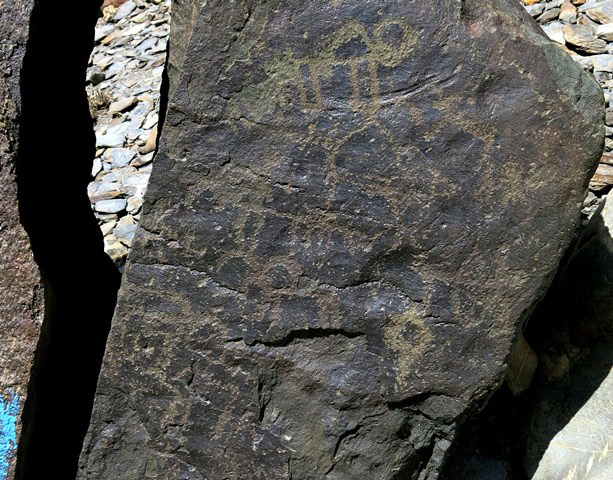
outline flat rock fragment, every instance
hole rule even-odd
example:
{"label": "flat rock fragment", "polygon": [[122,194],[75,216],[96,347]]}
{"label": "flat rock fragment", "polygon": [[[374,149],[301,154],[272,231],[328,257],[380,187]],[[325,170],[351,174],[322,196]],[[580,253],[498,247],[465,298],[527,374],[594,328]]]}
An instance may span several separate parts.
{"label": "flat rock fragment", "polygon": [[477,408],[502,383],[519,327],[547,287],[572,236],[588,184],[603,147],[603,96],[596,82],[540,31],[516,0],[444,0],[445,8],[432,9],[432,1],[359,0],[307,2],[296,0],[228,2],[175,2],[169,66],[169,103],[139,224],[133,242],[109,339],[90,426],[81,457],[79,479],[351,479],[436,479],[460,420]]}
{"label": "flat rock fragment", "polygon": [[576,23],[577,19],[577,11],[576,7],[572,4],[570,0],[565,0],[561,7],[559,16],[560,20],[566,23]]}
{"label": "flat rock fragment", "polygon": [[613,3],[608,0],[602,0],[600,1],[587,3],[581,7],[580,7],[579,11],[585,12],[589,18],[599,23],[604,24],[613,23]]}
{"label": "flat rock fragment", "polygon": [[608,187],[613,186],[613,165],[604,164],[600,164],[590,182],[590,188],[597,190],[601,190]]}
{"label": "flat rock fragment", "polygon": [[542,27],[546,35],[552,40],[562,45],[564,45],[566,42],[563,31],[563,24],[559,22],[552,22]]}
{"label": "flat rock fragment", "polygon": [[598,54],[607,52],[607,46],[605,41],[596,36],[594,28],[589,25],[563,25],[563,31],[564,37],[567,43],[579,50],[586,53],[594,53]]}

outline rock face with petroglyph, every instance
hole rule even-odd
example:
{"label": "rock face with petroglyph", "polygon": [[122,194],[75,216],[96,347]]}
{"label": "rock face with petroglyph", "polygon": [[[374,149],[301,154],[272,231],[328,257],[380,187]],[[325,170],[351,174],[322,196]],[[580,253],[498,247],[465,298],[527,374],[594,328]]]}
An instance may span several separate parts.
{"label": "rock face with petroglyph", "polygon": [[459,421],[500,384],[518,326],[547,286],[576,224],[583,196],[602,150],[602,96],[596,83],[542,35],[514,0],[441,0],[434,10],[431,1],[245,1],[233,3],[216,0],[177,3],[172,16],[180,50],[171,55],[169,108],[106,353],[90,428],[81,457],[80,478],[290,479],[435,478]]}

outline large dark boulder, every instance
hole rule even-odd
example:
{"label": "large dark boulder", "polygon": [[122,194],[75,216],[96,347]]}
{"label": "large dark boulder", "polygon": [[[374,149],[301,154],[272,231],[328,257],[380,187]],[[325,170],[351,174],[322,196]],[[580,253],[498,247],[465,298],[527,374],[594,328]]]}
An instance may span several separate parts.
{"label": "large dark boulder", "polygon": [[176,2],[171,52],[169,105],[139,230],[128,264],[107,349],[90,428],[81,459],[80,479],[400,479],[435,478],[459,423],[499,387],[518,328],[547,287],[575,228],[583,195],[602,149],[602,96],[595,81],[545,38],[514,0],[460,1],[236,1],[210,0],[206,2]]}

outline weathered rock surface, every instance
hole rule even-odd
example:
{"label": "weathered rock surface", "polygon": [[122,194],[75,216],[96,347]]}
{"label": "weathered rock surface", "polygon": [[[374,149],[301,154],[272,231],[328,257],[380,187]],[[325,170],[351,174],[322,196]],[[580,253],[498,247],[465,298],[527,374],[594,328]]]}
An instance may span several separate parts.
{"label": "weathered rock surface", "polygon": [[2,41],[0,48],[0,480],[4,480],[13,476],[18,437],[21,432],[20,416],[27,393],[27,387],[42,320],[42,301],[41,282],[28,237],[20,221],[17,193],[16,165],[19,142],[19,125],[18,120],[21,108],[20,79],[28,30],[28,21],[33,2],[29,0],[20,0],[0,3],[0,37]]}
{"label": "weathered rock surface", "polygon": [[[573,0],[537,0],[533,1],[523,0],[526,11],[541,24],[546,35],[555,42],[586,70],[591,71],[603,90],[606,109],[606,132],[605,149],[607,153],[613,149],[613,112],[610,102],[610,92],[613,86],[613,17],[605,13],[613,9],[613,3],[609,0],[593,0],[587,1]],[[601,164],[590,184],[590,195],[586,199],[583,210],[582,226],[588,225],[589,219],[613,185],[613,177],[606,154],[601,160]]]}
{"label": "weathered rock surface", "polygon": [[589,178],[599,159],[603,143],[602,95],[596,83],[543,35],[515,1],[445,1],[435,12],[430,1],[269,2],[177,2],[173,15],[184,21],[175,35],[183,41],[170,59],[170,104],[110,336],[90,428],[82,454],[79,478],[290,479],[435,478],[459,422],[501,383],[518,326],[546,288],[574,229]]}

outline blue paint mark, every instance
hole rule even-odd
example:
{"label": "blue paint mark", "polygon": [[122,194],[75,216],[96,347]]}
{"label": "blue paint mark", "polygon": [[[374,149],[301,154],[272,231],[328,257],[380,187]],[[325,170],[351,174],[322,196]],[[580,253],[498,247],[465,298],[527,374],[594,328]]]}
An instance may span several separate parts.
{"label": "blue paint mark", "polygon": [[12,458],[17,447],[17,438],[16,431],[19,408],[19,399],[18,395],[10,392],[10,400],[5,401],[2,395],[0,395],[0,480],[7,480],[8,476],[9,466]]}

